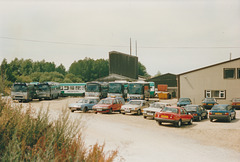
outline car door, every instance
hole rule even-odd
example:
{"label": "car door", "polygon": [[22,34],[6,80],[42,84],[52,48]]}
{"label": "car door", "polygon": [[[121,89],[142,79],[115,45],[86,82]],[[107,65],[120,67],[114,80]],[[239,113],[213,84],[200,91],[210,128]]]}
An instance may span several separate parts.
{"label": "car door", "polygon": [[115,99],[113,99],[112,105],[112,109],[114,112],[117,108],[118,104],[117,105],[117,100]]}
{"label": "car door", "polygon": [[186,122],[187,120],[187,115],[186,117],[187,113],[187,110],[185,113],[184,109],[180,109],[180,117],[182,121],[182,122]]}
{"label": "car door", "polygon": [[149,107],[149,104],[145,101],[143,101],[141,108],[141,109]]}
{"label": "car door", "polygon": [[197,110],[200,114],[202,118],[205,116],[203,109],[201,106],[198,106],[197,109],[199,110]]}
{"label": "car door", "polygon": [[89,100],[88,108],[91,109],[92,109],[92,107],[96,104],[96,100],[92,99]]}
{"label": "car door", "polygon": [[206,117],[208,112],[207,112],[205,108],[201,106],[202,111],[204,115],[202,116],[205,117]]}
{"label": "car door", "polygon": [[235,115],[235,112],[233,108],[231,107],[233,106],[228,106],[228,110],[230,111],[232,119]]}

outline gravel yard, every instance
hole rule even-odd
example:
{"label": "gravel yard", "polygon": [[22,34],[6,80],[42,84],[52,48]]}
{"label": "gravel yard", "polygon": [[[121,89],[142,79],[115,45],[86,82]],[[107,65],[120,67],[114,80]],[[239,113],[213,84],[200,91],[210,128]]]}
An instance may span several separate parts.
{"label": "gravel yard", "polygon": [[[226,122],[211,122],[207,119],[197,122],[193,122],[193,125],[184,125],[180,128],[177,128],[170,124],[164,124],[163,126],[159,126],[155,121],[149,118],[144,120],[143,116],[129,115],[123,115],[118,113],[108,114],[100,114],[76,112],[69,114],[72,121],[78,121],[79,118],[84,123],[85,127],[83,134],[87,145],[92,145],[97,142],[101,144],[105,142],[106,146],[106,150],[115,149],[119,149],[119,156],[116,161],[199,161],[240,161],[240,110],[237,110],[237,118],[230,123]],[[29,103],[23,103],[24,107],[30,104],[34,109],[45,108],[49,107],[50,111],[50,118],[55,119],[61,112],[62,108],[66,108],[69,103],[75,102],[80,98],[70,98],[66,97],[55,100],[45,100],[41,101],[35,100]],[[164,100],[164,102],[175,104],[177,100]]]}

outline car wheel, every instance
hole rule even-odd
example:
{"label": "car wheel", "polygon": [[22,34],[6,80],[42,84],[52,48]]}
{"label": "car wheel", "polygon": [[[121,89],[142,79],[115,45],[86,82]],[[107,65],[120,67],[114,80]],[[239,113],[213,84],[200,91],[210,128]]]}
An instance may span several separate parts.
{"label": "car wheel", "polygon": [[198,121],[201,121],[202,119],[201,115],[199,116],[198,117]]}
{"label": "car wheel", "polygon": [[229,116],[227,120],[229,122],[231,122],[231,116]]}
{"label": "car wheel", "polygon": [[193,121],[192,117],[188,123],[190,125],[192,125]]}
{"label": "car wheel", "polygon": [[213,122],[213,118],[210,118],[210,121]]}
{"label": "car wheel", "polygon": [[233,118],[234,119],[236,119],[236,113]]}
{"label": "car wheel", "polygon": [[137,113],[137,115],[141,115],[141,110],[138,110]]}
{"label": "car wheel", "polygon": [[125,115],[124,111],[122,114]]}
{"label": "car wheel", "polygon": [[182,121],[180,119],[176,124],[177,127],[181,127],[182,123]]}
{"label": "car wheel", "polygon": [[84,114],[85,113],[89,110],[88,109],[86,106],[83,110]]}
{"label": "car wheel", "polygon": [[208,114],[206,114],[205,119],[208,119]]}
{"label": "car wheel", "polygon": [[96,114],[97,114],[97,111],[93,112]]}
{"label": "car wheel", "polygon": [[147,117],[147,116],[143,116],[145,120]]}
{"label": "car wheel", "polygon": [[74,110],[71,110],[71,112],[74,112]]}
{"label": "car wheel", "polygon": [[109,114],[112,114],[112,109],[110,109],[109,112]]}
{"label": "car wheel", "polygon": [[162,122],[160,121],[157,122],[159,123],[157,124],[162,125]]}

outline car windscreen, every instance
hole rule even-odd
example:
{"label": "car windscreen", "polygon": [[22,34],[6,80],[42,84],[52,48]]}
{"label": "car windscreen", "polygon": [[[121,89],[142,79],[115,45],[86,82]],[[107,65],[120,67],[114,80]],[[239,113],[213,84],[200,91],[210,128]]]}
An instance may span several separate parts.
{"label": "car windscreen", "polygon": [[240,98],[235,98],[237,99],[233,99],[233,102],[240,102]]}
{"label": "car windscreen", "polygon": [[76,102],[78,103],[86,103],[84,101],[86,100],[83,99],[81,99]]}
{"label": "car windscreen", "polygon": [[112,100],[104,99],[100,101],[99,104],[112,104]]}
{"label": "car windscreen", "polygon": [[141,105],[142,102],[140,101],[135,101],[131,100],[129,103],[129,104],[134,105]]}
{"label": "car windscreen", "polygon": [[176,108],[166,107],[161,111],[163,112],[167,112],[176,113],[177,114],[179,110]]}
{"label": "car windscreen", "polygon": [[212,110],[227,110],[227,107],[222,105],[216,105],[212,107]]}
{"label": "car windscreen", "polygon": [[96,99],[90,99],[88,100],[90,104],[97,103],[98,103],[98,100]]}
{"label": "car windscreen", "polygon": [[188,111],[197,111],[197,106],[185,106],[185,109]]}
{"label": "car windscreen", "polygon": [[215,99],[213,98],[205,98],[205,100],[203,101],[208,102],[215,102]]}
{"label": "car windscreen", "polygon": [[164,104],[154,103],[154,105],[153,103],[151,107],[158,108],[164,108],[166,106]]}
{"label": "car windscreen", "polygon": [[179,99],[179,102],[190,102],[190,100],[186,98],[181,98],[183,99]]}

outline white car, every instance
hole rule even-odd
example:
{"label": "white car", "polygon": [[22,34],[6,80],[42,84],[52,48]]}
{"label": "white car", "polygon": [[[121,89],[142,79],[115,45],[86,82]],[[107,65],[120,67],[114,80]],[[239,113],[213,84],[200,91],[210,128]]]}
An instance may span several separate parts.
{"label": "white car", "polygon": [[143,117],[145,118],[150,117],[154,118],[155,117],[155,113],[158,112],[160,112],[163,108],[167,106],[171,106],[172,105],[168,103],[154,102],[154,103],[149,106],[151,107],[145,108],[143,110]]}
{"label": "white car", "polygon": [[141,115],[142,113],[143,108],[145,108],[149,106],[148,102],[144,100],[130,100],[130,101],[121,107],[121,113],[123,114],[127,113]]}

